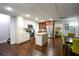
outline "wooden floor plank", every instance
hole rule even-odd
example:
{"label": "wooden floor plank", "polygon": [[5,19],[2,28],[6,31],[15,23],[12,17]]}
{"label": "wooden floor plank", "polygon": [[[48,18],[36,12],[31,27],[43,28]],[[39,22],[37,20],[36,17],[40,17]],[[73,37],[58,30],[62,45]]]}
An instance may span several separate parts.
{"label": "wooden floor plank", "polygon": [[[55,38],[57,39],[48,39],[48,44],[47,44],[41,48],[40,47],[36,47],[35,42],[34,44],[34,40],[28,42],[18,45],[9,45],[6,43],[0,44],[0,55],[3,56],[64,56],[65,54],[63,48],[62,42],[60,38]],[[53,41],[54,41],[54,42],[53,43]]]}

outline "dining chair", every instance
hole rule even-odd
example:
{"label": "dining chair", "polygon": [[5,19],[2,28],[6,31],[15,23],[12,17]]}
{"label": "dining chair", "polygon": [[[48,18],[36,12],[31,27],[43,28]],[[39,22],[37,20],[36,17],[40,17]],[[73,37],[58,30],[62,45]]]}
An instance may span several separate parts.
{"label": "dining chair", "polygon": [[66,44],[65,36],[63,35],[62,35],[63,47],[64,48]]}
{"label": "dining chair", "polygon": [[72,46],[72,44],[68,44],[66,43],[66,39],[68,39],[68,37],[63,35],[62,35],[63,47],[63,48],[67,46],[71,48]]}
{"label": "dining chair", "polygon": [[73,38],[73,43],[72,48],[72,52],[76,54],[79,54],[79,39],[77,38]]}
{"label": "dining chair", "polygon": [[68,33],[68,37],[75,37],[75,33],[70,33],[72,32]]}

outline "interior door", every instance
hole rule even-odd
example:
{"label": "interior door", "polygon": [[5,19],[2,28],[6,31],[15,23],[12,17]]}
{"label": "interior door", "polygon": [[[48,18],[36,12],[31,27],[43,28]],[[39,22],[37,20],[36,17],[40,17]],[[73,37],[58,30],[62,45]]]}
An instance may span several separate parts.
{"label": "interior door", "polygon": [[2,14],[0,14],[0,43],[6,42],[10,34],[10,16]]}

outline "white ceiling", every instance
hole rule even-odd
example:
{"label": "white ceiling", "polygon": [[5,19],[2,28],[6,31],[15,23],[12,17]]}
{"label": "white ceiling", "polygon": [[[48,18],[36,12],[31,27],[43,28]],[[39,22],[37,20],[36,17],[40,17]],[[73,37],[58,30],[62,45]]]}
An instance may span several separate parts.
{"label": "white ceiling", "polygon": [[[8,14],[9,15],[14,16],[18,15],[22,16],[26,18],[25,15],[26,14],[30,14],[31,15],[30,19],[35,19],[33,18],[37,17],[41,19],[47,19],[51,18],[55,20],[58,20],[60,16],[61,17],[64,17],[77,16],[79,15],[79,4],[75,3],[77,4],[68,4],[64,3],[66,4],[59,3],[61,4],[47,3],[0,3],[0,13]],[[13,8],[15,10],[12,12],[6,11],[4,8],[5,6],[9,6]]]}

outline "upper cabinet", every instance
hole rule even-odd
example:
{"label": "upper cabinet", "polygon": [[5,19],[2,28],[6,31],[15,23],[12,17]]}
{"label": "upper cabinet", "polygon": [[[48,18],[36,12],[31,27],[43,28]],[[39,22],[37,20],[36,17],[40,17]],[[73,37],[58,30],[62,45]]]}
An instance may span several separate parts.
{"label": "upper cabinet", "polygon": [[52,28],[53,26],[53,21],[45,21],[43,22],[39,22],[39,30],[42,31],[46,31],[47,30],[47,26],[48,27]]}
{"label": "upper cabinet", "polygon": [[46,28],[46,22],[39,22],[39,28],[40,30],[43,29],[45,30]]}

